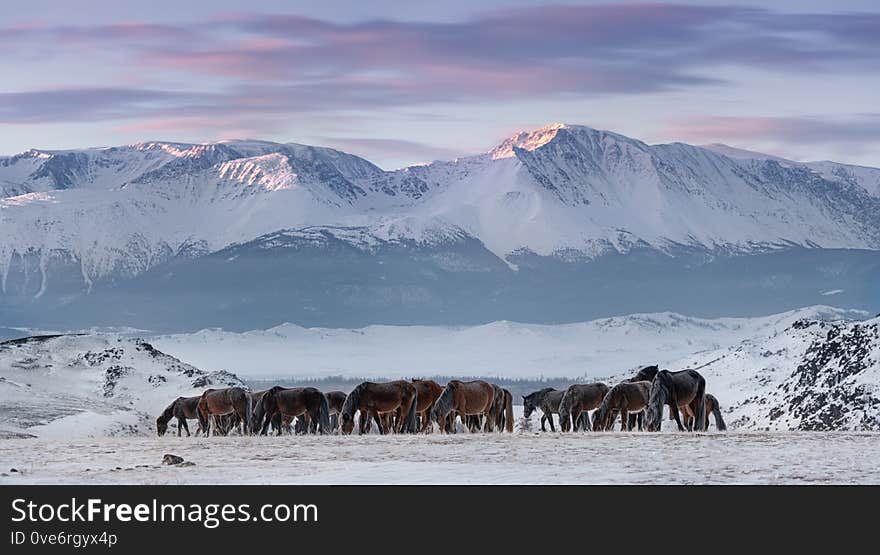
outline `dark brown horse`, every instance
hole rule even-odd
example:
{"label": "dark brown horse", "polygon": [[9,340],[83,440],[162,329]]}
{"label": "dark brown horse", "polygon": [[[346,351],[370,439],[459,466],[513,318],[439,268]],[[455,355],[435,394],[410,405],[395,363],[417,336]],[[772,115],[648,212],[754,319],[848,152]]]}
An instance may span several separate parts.
{"label": "dark brown horse", "polygon": [[252,410],[250,394],[240,386],[222,389],[208,389],[201,396],[197,405],[197,410],[200,424],[205,431],[207,436],[210,432],[209,427],[210,417],[234,414],[244,426],[246,433],[250,433],[252,424]]}
{"label": "dark brown horse", "polygon": [[359,433],[365,433],[368,419],[372,418],[378,424],[381,434],[386,432],[385,421],[382,415],[386,413],[393,413],[400,407],[400,414],[395,431],[415,433],[417,429],[416,422],[417,392],[415,386],[408,381],[398,380],[384,383],[363,382],[354,388],[347,396],[340,413],[341,427],[341,432],[348,435],[353,431],[355,413],[360,411],[360,426]]}
{"label": "dark brown horse", "polygon": [[589,423],[582,416],[586,416],[587,411],[597,408],[609,390],[606,384],[599,382],[587,384],[574,384],[567,389],[560,403],[559,410],[561,431],[567,432],[574,426],[575,431],[581,428],[588,431]]}
{"label": "dark brown horse", "polygon": [[430,424],[429,415],[430,410],[443,391],[443,387],[433,380],[412,379],[412,383],[416,389],[417,393],[417,404],[416,408],[420,421],[420,425],[419,432],[425,432]]}
{"label": "dark brown horse", "polygon": [[594,413],[592,423],[593,431],[603,431],[611,429],[615,418],[619,414],[621,418],[621,431],[627,431],[630,427],[629,415],[644,411],[648,403],[652,381],[638,381],[632,382],[626,381],[612,387],[605,396],[597,409]]}
{"label": "dark brown horse", "polygon": [[430,415],[431,421],[438,423],[441,430],[449,430],[447,420],[454,411],[462,418],[464,425],[468,426],[468,416],[484,416],[484,431],[492,431],[493,420],[490,416],[495,398],[495,388],[490,384],[482,380],[463,382],[459,380],[450,380],[431,410]]}
{"label": "dark brown horse", "polygon": [[341,391],[332,391],[325,394],[327,396],[330,412],[330,426],[331,430],[336,431],[339,427],[339,416],[347,394]]}
{"label": "dark brown horse", "polygon": [[672,418],[676,421],[679,431],[685,431],[678,411],[689,404],[695,416],[695,424],[694,428],[698,431],[704,431],[707,421],[705,410],[705,379],[696,370],[685,370],[677,372],[662,370],[657,373],[652,383],[649,401],[646,411],[646,424],[648,431],[659,431],[662,423],[662,411],[664,404],[669,406]]}
{"label": "dark brown horse", "polygon": [[260,433],[265,436],[270,422],[275,415],[280,413],[282,418],[308,416],[307,430],[312,433],[320,432],[322,434],[330,432],[329,409],[329,403],[327,397],[320,391],[313,387],[287,388],[276,386],[268,390],[262,397],[261,404],[264,421]]}
{"label": "dark brown horse", "polygon": [[[714,417],[717,431],[726,431],[726,425],[721,414],[720,405],[717,399],[711,394],[705,393],[705,410],[706,418],[705,429],[708,430],[710,412]],[[691,405],[687,405],[683,411],[685,414],[684,422],[685,426],[688,430],[692,430],[695,412]]]}
{"label": "dark brown horse", "polygon": [[[167,432],[168,422],[173,418],[177,418],[177,436],[181,437],[181,430],[185,431],[188,438],[191,434],[188,428],[187,419],[193,419],[198,420],[198,404],[201,396],[196,396],[192,397],[179,397],[172,402],[162,413],[157,419],[157,431],[159,436],[163,436]],[[200,425],[196,431],[196,435],[203,431]]]}

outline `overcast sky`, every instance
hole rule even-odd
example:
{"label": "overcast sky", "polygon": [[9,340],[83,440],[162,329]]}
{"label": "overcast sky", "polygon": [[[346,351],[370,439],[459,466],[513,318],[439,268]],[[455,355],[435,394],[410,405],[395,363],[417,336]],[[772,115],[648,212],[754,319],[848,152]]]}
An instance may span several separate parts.
{"label": "overcast sky", "polygon": [[666,4],[603,2],[550,3],[535,0],[414,2],[410,1],[232,1],[193,2],[154,0],[150,2],[6,0],[0,18],[0,153],[9,154],[32,148],[65,148],[114,145],[145,140],[204,141],[234,138],[255,138],[331,146],[364,156],[386,168],[486,150],[513,132],[557,121],[614,130],[650,142],[720,142],[800,160],[830,159],[880,167],[880,2],[872,1],[769,1],[753,5],[706,1]]}

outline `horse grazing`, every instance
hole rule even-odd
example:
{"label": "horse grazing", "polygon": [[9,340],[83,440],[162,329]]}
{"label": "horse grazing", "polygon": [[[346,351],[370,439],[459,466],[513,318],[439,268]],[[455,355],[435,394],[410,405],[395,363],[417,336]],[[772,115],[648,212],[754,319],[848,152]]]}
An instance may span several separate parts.
{"label": "horse grazing", "polygon": [[661,427],[662,415],[662,409],[665,404],[669,406],[671,417],[676,421],[679,431],[685,431],[679,413],[679,409],[689,405],[695,417],[695,430],[704,431],[707,420],[705,412],[705,379],[696,370],[685,370],[677,372],[663,370],[658,372],[652,382],[646,414],[646,424],[648,431],[659,431]]}
{"label": "horse grazing", "polygon": [[[270,389],[262,396],[261,403],[264,420],[260,433],[266,435],[270,421],[278,414],[285,418],[308,416],[307,430],[312,433],[320,432],[322,434],[330,432],[329,409],[329,403],[327,397],[315,387],[287,388],[276,386]],[[280,428],[277,435],[281,434]]]}
{"label": "horse grazing", "polygon": [[339,427],[339,414],[345,401],[346,395],[343,391],[332,391],[324,394],[328,400],[330,412],[330,429],[335,432]]}
{"label": "horse grazing", "polygon": [[209,433],[209,423],[212,416],[218,416],[234,414],[245,427],[246,433],[250,433],[252,429],[252,408],[250,394],[240,386],[222,389],[207,389],[198,400],[197,409],[200,424],[205,431],[207,436]]}
{"label": "horse grazing", "polygon": [[[173,418],[177,418],[178,423],[177,428],[177,434],[180,438],[182,430],[186,431],[187,437],[191,436],[187,422],[188,419],[194,419],[198,420],[198,415],[197,408],[200,396],[192,397],[179,397],[172,402],[162,413],[157,419],[157,431],[159,436],[163,436],[167,432],[168,422]],[[203,430],[201,426],[196,431],[196,436]]]}
{"label": "horse grazing", "polygon": [[[458,380],[450,380],[430,411],[430,421],[437,422],[441,429],[447,431],[455,429],[447,426],[447,419],[453,411],[457,412],[465,426],[469,426],[469,416],[484,416],[484,431],[492,431],[493,419],[490,415],[496,397],[494,386],[482,380],[465,382]],[[478,420],[470,419],[470,423],[479,426]]]}
{"label": "horse grazing", "polygon": [[373,418],[379,427],[381,434],[387,433],[391,427],[386,428],[387,421],[382,415],[388,413],[392,413],[400,407],[400,416],[397,420],[396,432],[400,433],[404,432],[415,433],[417,429],[416,420],[417,398],[417,391],[414,385],[407,381],[401,380],[383,383],[363,382],[354,388],[347,396],[340,412],[340,428],[342,433],[349,434],[353,432],[355,412],[360,411],[360,422],[359,433],[363,434],[366,430],[368,418]]}
{"label": "horse grazing", "polygon": [[429,416],[429,412],[443,391],[443,387],[433,380],[412,379],[412,383],[417,392],[417,400],[416,411],[420,420],[419,432],[425,432],[430,424]]}
{"label": "horse grazing", "polygon": [[[705,393],[705,408],[706,420],[704,429],[708,430],[710,413],[714,416],[717,431],[726,431],[726,425],[723,419],[720,409],[720,404],[713,394]],[[694,413],[689,404],[685,409],[685,416],[684,421],[686,429],[692,429],[694,418]]]}
{"label": "horse grazing", "polygon": [[611,429],[617,414],[621,416],[621,431],[629,431],[632,427],[629,416],[644,411],[649,400],[651,385],[651,381],[638,381],[632,382],[626,381],[613,386],[604,397],[598,408],[593,414],[592,425],[593,431],[605,431]]}
{"label": "horse grazing", "polygon": [[523,396],[524,416],[527,420],[535,410],[539,408],[543,411],[541,418],[541,431],[546,431],[545,422],[549,421],[551,431],[555,432],[552,414],[559,412],[559,406],[565,391],[553,389],[548,387]]}
{"label": "horse grazing", "polygon": [[606,384],[599,382],[587,384],[573,384],[565,392],[560,402],[559,409],[561,430],[566,432],[574,426],[575,431],[581,428],[589,430],[588,422],[581,416],[586,416],[587,411],[597,408],[609,390]]}

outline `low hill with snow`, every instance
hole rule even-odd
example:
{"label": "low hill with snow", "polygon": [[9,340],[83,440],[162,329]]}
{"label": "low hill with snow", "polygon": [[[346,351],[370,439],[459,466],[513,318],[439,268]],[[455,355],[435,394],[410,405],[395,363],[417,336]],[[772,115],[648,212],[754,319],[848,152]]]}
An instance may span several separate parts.
{"label": "low hill with snow", "polygon": [[242,382],[236,376],[222,371],[206,372],[158,350],[144,340],[111,335],[61,335],[57,336],[37,336],[0,343],[0,436],[82,437],[91,436],[146,434],[155,429],[155,418],[172,400],[181,395],[195,395],[210,387],[241,386]]}

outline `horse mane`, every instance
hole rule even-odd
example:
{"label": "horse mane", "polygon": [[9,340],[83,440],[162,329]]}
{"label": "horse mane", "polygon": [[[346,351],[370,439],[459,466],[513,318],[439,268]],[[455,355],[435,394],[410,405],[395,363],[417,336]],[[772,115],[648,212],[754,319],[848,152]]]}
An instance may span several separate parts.
{"label": "horse mane", "polygon": [[452,406],[454,401],[453,393],[456,386],[451,380],[443,390],[435,402],[435,405],[437,412],[444,416],[448,414],[452,410]]}
{"label": "horse mane", "polygon": [[667,394],[667,402],[672,403],[677,403],[674,384],[672,380],[671,372],[667,370],[663,370],[658,372],[654,380],[658,380],[666,390]]}
{"label": "horse mane", "polygon": [[346,414],[353,417],[360,404],[360,400],[363,390],[366,388],[367,382],[363,382],[356,386],[352,391],[348,393],[343,404],[340,414]]}
{"label": "horse mane", "polygon": [[546,395],[555,389],[551,387],[546,387],[534,392],[528,396],[534,395],[534,398],[537,403],[540,403]]}
{"label": "horse mane", "polygon": [[176,399],[164,409],[159,418],[162,419],[166,423],[171,420],[175,406],[183,399],[183,397],[179,397]]}
{"label": "horse mane", "polygon": [[570,386],[563,395],[559,405],[559,414],[561,419],[565,415],[570,414],[571,410],[571,400],[572,396],[570,393],[572,390]]}
{"label": "horse mane", "polygon": [[612,393],[616,391],[621,384],[617,384],[610,389],[603,397],[601,402],[594,413],[594,420],[602,423],[604,428],[604,422],[606,419],[607,414],[610,408],[612,397]]}

